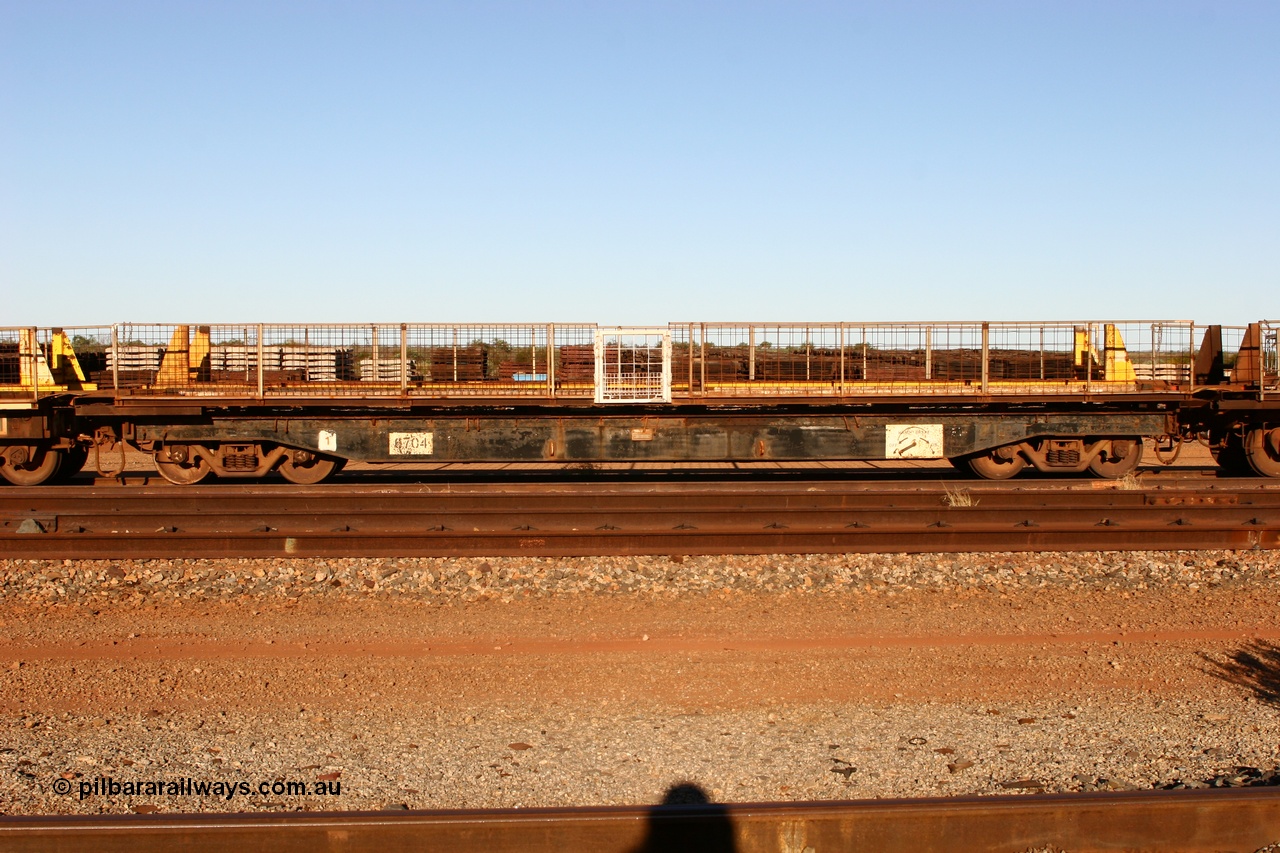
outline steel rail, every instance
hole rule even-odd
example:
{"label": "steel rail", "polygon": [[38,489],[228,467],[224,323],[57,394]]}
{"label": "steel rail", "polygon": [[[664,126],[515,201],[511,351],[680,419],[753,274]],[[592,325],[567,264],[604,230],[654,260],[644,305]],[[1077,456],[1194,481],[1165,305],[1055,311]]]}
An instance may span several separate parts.
{"label": "steel rail", "polygon": [[178,849],[223,853],[246,851],[384,853],[388,850],[447,850],[451,853],[523,851],[527,853],[608,853],[695,850],[705,853],[783,853],[839,851],[1025,853],[1032,850],[1127,851],[1134,853],[1257,853],[1280,841],[1280,793],[1273,788],[832,802],[470,811],[79,817],[0,818],[0,847],[12,853],[58,850],[133,853]]}
{"label": "steel rail", "polygon": [[[684,465],[657,463],[604,463],[588,466],[552,463],[440,463],[434,466],[350,463],[339,478],[324,486],[382,485],[387,486],[458,484],[486,485],[531,483],[588,485],[660,483],[664,485],[736,488],[733,483],[747,481],[760,485],[805,482],[840,483],[843,488],[888,491],[915,491],[925,484],[945,483],[974,491],[1057,491],[1115,489],[1122,481],[1097,479],[1086,476],[1021,476],[1011,481],[995,481],[963,476],[951,465],[927,467],[841,467],[826,464],[790,465],[779,463],[700,463]],[[1195,488],[1280,489],[1280,481],[1249,476],[1229,477],[1215,467],[1144,468],[1135,482],[1140,489]],[[131,470],[100,476],[81,473],[64,485],[44,485],[44,489],[89,484],[104,488],[120,486],[172,488],[172,484],[151,470]],[[206,480],[205,485],[256,485],[301,488],[270,475],[264,479],[232,481]]]}
{"label": "steel rail", "polygon": [[1070,490],[955,492],[948,486],[912,492],[847,489],[838,483],[737,484],[708,488],[701,484],[531,484],[492,486],[325,486],[302,491],[283,485],[102,489],[90,487],[0,489],[0,554],[14,558],[76,557],[85,558],[335,556],[589,555],[1167,549],[1268,549],[1280,547],[1280,489]]}

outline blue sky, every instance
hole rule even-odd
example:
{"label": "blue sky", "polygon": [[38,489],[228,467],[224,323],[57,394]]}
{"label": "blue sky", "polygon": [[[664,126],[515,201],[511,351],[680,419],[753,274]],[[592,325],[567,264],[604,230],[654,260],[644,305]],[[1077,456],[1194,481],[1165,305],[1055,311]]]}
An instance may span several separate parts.
{"label": "blue sky", "polygon": [[483,2],[79,2],[0,0],[0,324],[72,325],[124,321],[595,321],[604,322],[1174,318],[1230,323],[1280,315],[1280,6],[1272,2]]}

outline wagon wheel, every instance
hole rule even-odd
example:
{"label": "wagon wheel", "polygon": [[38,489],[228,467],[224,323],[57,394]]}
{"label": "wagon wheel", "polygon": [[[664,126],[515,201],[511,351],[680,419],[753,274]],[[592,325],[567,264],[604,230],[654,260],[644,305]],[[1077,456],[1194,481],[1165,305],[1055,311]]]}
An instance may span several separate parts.
{"label": "wagon wheel", "polygon": [[1242,438],[1235,434],[1229,434],[1224,437],[1222,446],[1211,450],[1213,456],[1223,475],[1230,476],[1251,476],[1255,473],[1246,456]]}
{"label": "wagon wheel", "polygon": [[1250,466],[1260,475],[1280,479],[1280,427],[1270,429],[1260,428],[1251,429],[1244,438],[1244,453]]}
{"label": "wagon wheel", "polygon": [[1095,476],[1107,479],[1117,479],[1122,478],[1136,469],[1143,455],[1143,443],[1141,438],[1113,439],[1104,443],[1108,446],[1090,464],[1088,470]]}
{"label": "wagon wheel", "polygon": [[21,486],[33,486],[42,484],[52,479],[58,472],[62,459],[61,454],[54,450],[32,446],[11,446],[3,451],[3,464],[0,464],[0,474],[10,483]]}
{"label": "wagon wheel", "polygon": [[62,483],[68,482],[81,471],[89,455],[88,447],[77,445],[69,449],[59,452],[62,457],[55,481]]}
{"label": "wagon wheel", "polygon": [[970,470],[979,477],[990,480],[1002,480],[1011,478],[1026,468],[1027,462],[1021,455],[1015,454],[1007,458],[1001,454],[1000,448],[991,451],[966,457],[964,461]]}
{"label": "wagon wheel", "polygon": [[341,458],[324,456],[305,450],[290,450],[282,459],[279,466],[279,472],[288,481],[296,484],[307,485],[319,483],[339,472],[344,467],[346,460]]}
{"label": "wagon wheel", "polygon": [[209,475],[212,469],[206,459],[196,451],[195,446],[172,445],[159,448],[152,455],[158,473],[169,482],[180,485],[191,485],[199,482]]}

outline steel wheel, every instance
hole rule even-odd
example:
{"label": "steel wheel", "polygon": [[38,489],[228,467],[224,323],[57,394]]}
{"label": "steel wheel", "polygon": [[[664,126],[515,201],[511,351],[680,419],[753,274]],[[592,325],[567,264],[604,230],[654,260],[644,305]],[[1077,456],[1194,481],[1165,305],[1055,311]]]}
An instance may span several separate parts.
{"label": "steel wheel", "polygon": [[1237,435],[1229,434],[1224,437],[1221,446],[1211,451],[1222,474],[1228,476],[1252,476],[1256,473],[1246,458],[1243,440]]}
{"label": "steel wheel", "polygon": [[1244,453],[1250,466],[1260,475],[1280,479],[1280,427],[1271,429],[1255,428],[1250,430],[1244,438]]}
{"label": "steel wheel", "polygon": [[1107,446],[1100,455],[1091,462],[1088,469],[1095,476],[1108,479],[1119,479],[1135,470],[1141,460],[1143,453],[1143,444],[1141,438],[1126,438],[1124,439],[1115,439],[1105,442]]}
{"label": "steel wheel", "polygon": [[308,485],[319,483],[339,472],[347,460],[333,457],[323,456],[304,450],[290,450],[281,461],[278,470],[285,479],[295,484]]}
{"label": "steel wheel", "polygon": [[197,452],[195,447],[190,448],[180,445],[158,448],[152,456],[159,474],[169,482],[180,485],[189,485],[197,483],[206,478],[212,470],[208,462]]}
{"label": "steel wheel", "polygon": [[990,480],[1002,480],[1011,478],[1019,473],[1027,467],[1027,461],[1020,455],[1015,454],[1007,459],[1000,454],[1000,448],[987,452],[967,457],[965,461],[970,471],[979,477]]}
{"label": "steel wheel", "polygon": [[57,482],[63,483],[68,482],[81,471],[88,458],[89,449],[78,445],[66,450],[59,451],[62,458],[55,478]]}
{"label": "steel wheel", "polygon": [[62,455],[53,450],[30,446],[14,446],[4,449],[3,454],[4,460],[0,467],[0,474],[10,483],[21,486],[33,486],[42,484],[52,479],[58,472],[62,459]]}

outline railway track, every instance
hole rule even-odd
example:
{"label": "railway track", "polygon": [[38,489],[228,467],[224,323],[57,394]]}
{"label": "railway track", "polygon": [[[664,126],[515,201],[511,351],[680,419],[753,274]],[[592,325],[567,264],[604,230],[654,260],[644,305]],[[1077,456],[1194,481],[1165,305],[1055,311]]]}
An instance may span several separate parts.
{"label": "railway track", "polygon": [[307,851],[449,850],[453,852],[552,851],[556,853],[691,850],[709,853],[790,853],[794,851],[862,850],[896,853],[1059,850],[1083,853],[1091,851],[1255,853],[1280,841],[1280,795],[1273,789],[1234,790],[1058,795],[785,804],[719,805],[387,813],[145,816],[76,818],[11,818],[0,820],[0,846],[13,853],[58,849],[138,853],[156,850],[242,851],[248,849]]}
{"label": "railway track", "polygon": [[1159,487],[1124,490],[1112,483],[1031,481],[1016,488],[968,482],[735,481],[731,482],[347,483],[307,488],[270,484],[169,487],[76,486],[0,490],[0,552],[11,558],[146,558],[304,556],[560,556],[591,555],[1069,550],[1271,549],[1280,547],[1280,486],[1268,482],[1192,478],[1163,480]]}

